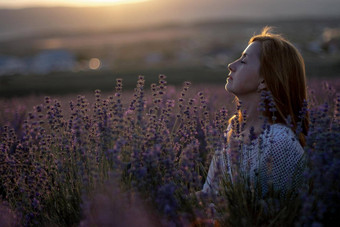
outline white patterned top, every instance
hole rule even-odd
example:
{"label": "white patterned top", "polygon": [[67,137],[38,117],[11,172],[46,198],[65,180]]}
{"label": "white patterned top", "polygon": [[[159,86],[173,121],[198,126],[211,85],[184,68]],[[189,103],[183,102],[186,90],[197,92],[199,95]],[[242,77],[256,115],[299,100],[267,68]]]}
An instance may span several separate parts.
{"label": "white patterned top", "polygon": [[[255,186],[258,179],[262,189],[262,195],[265,195],[268,191],[268,183],[272,182],[275,191],[280,190],[284,192],[288,189],[295,188],[301,183],[303,170],[304,170],[304,150],[300,144],[298,139],[292,130],[288,126],[281,124],[272,124],[249,145],[243,144],[241,148],[241,153],[239,153],[239,168],[244,176],[249,177],[251,183]],[[209,193],[218,193],[219,184],[222,174],[229,174],[232,180],[235,174],[231,165],[231,150],[228,145],[221,151],[216,151],[210,165],[208,173],[202,192]],[[231,128],[229,124],[227,131]]]}

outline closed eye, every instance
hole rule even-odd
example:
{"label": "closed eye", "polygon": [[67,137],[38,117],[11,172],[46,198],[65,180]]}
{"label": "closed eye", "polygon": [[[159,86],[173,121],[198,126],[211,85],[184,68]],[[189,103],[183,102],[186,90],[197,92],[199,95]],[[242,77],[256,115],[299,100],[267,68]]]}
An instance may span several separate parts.
{"label": "closed eye", "polygon": [[242,64],[246,64],[245,60],[244,62],[245,57],[246,59],[247,53],[243,53],[241,57],[241,62]]}

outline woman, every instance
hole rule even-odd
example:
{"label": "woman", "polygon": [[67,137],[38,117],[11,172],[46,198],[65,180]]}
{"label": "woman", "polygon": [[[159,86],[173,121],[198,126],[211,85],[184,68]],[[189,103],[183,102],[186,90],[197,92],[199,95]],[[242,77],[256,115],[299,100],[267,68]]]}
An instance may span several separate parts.
{"label": "woman", "polygon": [[218,193],[219,184],[222,177],[229,176],[232,182],[243,176],[254,187],[261,190],[263,197],[269,190],[269,186],[273,187],[274,191],[286,192],[297,187],[302,178],[305,137],[307,133],[309,124],[306,101],[307,99],[305,69],[303,58],[297,49],[288,41],[279,35],[270,33],[270,27],[265,27],[260,35],[253,36],[240,58],[228,65],[229,73],[225,89],[235,95],[239,105],[237,114],[230,119],[226,134],[226,144],[224,149],[215,153],[210,165],[207,178],[202,191],[207,193],[211,192]]}

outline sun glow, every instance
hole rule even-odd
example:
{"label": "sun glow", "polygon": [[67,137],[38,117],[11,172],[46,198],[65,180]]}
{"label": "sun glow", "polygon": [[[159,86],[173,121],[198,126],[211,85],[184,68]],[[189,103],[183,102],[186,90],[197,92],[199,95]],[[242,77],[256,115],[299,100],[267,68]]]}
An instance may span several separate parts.
{"label": "sun glow", "polygon": [[[147,1],[149,0],[80,0],[76,1],[73,1],[75,5],[84,6],[93,6],[106,5],[121,4],[134,3]],[[70,2],[72,1],[67,1]]]}
{"label": "sun glow", "polygon": [[38,7],[42,6],[43,7],[64,6],[86,7],[105,6],[115,5],[122,4],[130,4],[134,3],[150,1],[151,0],[15,0],[17,1],[9,0],[1,0],[0,3],[0,8],[17,8],[34,7]]}

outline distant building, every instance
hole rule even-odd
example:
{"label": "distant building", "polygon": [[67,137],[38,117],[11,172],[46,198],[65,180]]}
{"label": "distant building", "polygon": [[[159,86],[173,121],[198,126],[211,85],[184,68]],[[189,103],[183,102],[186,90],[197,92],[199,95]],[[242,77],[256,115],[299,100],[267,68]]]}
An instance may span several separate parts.
{"label": "distant building", "polygon": [[307,44],[307,49],[311,52],[316,53],[320,53],[324,50],[321,48],[320,41],[321,40],[315,40],[313,41],[312,41]]}
{"label": "distant building", "polygon": [[30,71],[33,73],[42,74],[47,74],[52,72],[65,71],[69,71],[73,70],[76,64],[76,59],[73,53],[70,52],[65,50],[46,50],[34,57],[32,63],[30,67]]}
{"label": "distant building", "polygon": [[22,60],[16,57],[2,55],[1,57],[0,55],[0,76],[2,75],[6,75],[23,74],[26,72],[27,68],[27,67],[26,63]]}
{"label": "distant building", "polygon": [[76,65],[76,59],[73,53],[65,50],[46,50],[48,51],[43,51],[37,55],[33,57],[20,58],[11,56],[0,55],[0,75],[28,74],[32,73],[39,74],[47,74],[52,72],[69,71],[73,70]]}
{"label": "distant building", "polygon": [[336,53],[340,51],[340,28],[325,28],[323,33],[322,36],[323,39],[322,48],[326,51],[330,53]]}

